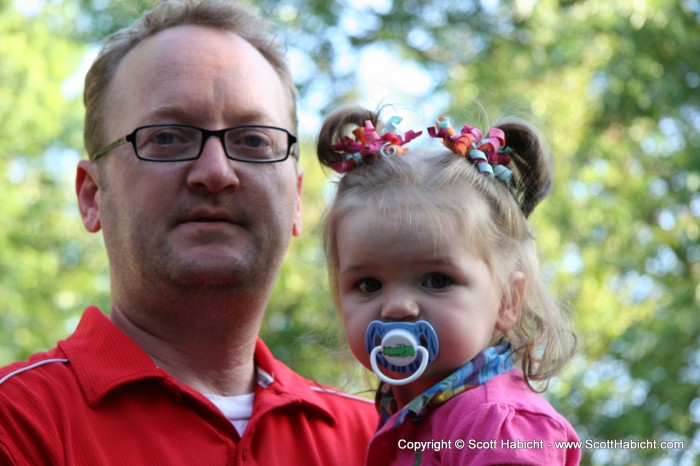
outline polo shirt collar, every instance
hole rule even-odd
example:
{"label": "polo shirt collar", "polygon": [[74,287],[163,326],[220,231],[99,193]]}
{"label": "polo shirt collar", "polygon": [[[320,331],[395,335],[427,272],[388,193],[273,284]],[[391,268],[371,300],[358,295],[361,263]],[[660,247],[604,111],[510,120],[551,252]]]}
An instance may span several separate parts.
{"label": "polo shirt collar", "polygon": [[57,344],[66,355],[88,402],[92,407],[96,407],[110,391],[122,385],[145,379],[164,379],[166,375],[165,371],[159,369],[147,354],[132,340],[110,321],[97,307],[91,306],[86,309],[74,333],[67,339]]}
{"label": "polo shirt collar", "polygon": [[303,378],[275,358],[262,340],[258,338],[255,351],[255,359],[257,370],[257,377],[258,387],[256,391],[256,398],[261,398],[265,405],[271,408],[288,404],[302,404],[318,412],[331,425],[335,425],[337,420],[333,414],[332,406],[328,403],[334,398],[326,395],[339,393],[329,388]]}
{"label": "polo shirt collar", "polygon": [[[120,386],[147,379],[167,381],[169,386],[175,385],[186,391],[195,391],[177,382],[165,371],[157,367],[147,353],[117,327],[97,307],[91,306],[86,309],[73,335],[57,344],[67,357],[88,402],[93,407],[97,407],[107,394]],[[335,392],[328,388],[304,379],[274,357],[262,340],[259,337],[256,343],[255,356],[257,372],[257,384],[255,405],[257,409],[268,410],[289,404],[302,404],[322,415],[330,425],[335,425],[337,421],[328,402],[333,398],[322,394]]]}

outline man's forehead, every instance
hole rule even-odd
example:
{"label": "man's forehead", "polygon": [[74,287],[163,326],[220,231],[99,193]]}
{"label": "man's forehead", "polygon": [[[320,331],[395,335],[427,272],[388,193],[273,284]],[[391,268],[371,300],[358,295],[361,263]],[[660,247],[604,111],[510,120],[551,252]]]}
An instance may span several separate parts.
{"label": "man's forehead", "polygon": [[290,125],[288,113],[279,110],[292,104],[278,74],[266,58],[249,43],[234,33],[207,27],[190,25],[174,27],[160,32],[145,40],[126,55],[118,67],[110,89],[111,102],[117,111],[133,113],[133,107],[138,106],[141,113],[141,124],[163,121],[173,121],[189,123],[204,119],[197,112],[221,115],[233,125],[247,123]]}

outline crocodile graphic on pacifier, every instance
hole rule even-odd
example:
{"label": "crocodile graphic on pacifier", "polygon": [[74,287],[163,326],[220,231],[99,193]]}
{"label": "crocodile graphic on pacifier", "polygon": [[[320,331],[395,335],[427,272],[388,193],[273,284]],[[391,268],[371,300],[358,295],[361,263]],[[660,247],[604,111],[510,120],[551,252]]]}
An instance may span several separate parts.
{"label": "crocodile graphic on pacifier", "polygon": [[[384,382],[394,385],[402,385],[410,383],[417,379],[424,371],[429,363],[433,362],[438,353],[439,347],[437,335],[432,326],[427,321],[409,322],[389,322],[373,321],[368,326],[365,336],[366,349],[370,354],[370,364],[376,375]],[[392,379],[381,372],[379,366],[401,373],[413,373],[408,377],[401,379]]]}

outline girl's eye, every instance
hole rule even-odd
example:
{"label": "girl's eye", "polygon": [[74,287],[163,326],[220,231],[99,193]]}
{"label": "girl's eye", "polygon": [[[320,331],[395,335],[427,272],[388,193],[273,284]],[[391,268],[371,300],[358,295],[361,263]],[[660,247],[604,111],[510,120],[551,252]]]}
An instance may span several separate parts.
{"label": "girl's eye", "polygon": [[443,289],[448,287],[453,283],[451,279],[447,276],[442,274],[434,273],[436,274],[431,274],[426,277],[423,283],[423,286],[430,289]]}
{"label": "girl's eye", "polygon": [[381,289],[382,285],[380,281],[374,278],[366,278],[359,281],[357,286],[361,292],[366,293],[373,293]]}

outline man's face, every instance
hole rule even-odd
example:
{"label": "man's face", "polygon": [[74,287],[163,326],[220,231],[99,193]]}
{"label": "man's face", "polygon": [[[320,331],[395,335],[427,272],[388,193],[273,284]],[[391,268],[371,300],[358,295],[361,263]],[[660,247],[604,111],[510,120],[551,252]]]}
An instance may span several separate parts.
{"label": "man's face", "polygon": [[[220,139],[212,138],[207,141],[200,158],[194,161],[163,163],[137,160],[130,144],[119,146],[101,160],[99,170],[90,162],[83,162],[78,173],[78,195],[86,227],[93,232],[102,228],[109,256],[114,287],[126,292],[136,286],[151,285],[189,287],[247,286],[269,288],[285,253],[292,234],[299,234],[301,171],[292,157],[280,163],[254,164],[226,159]],[[237,35],[199,26],[178,26],[158,33],[137,46],[121,62],[109,89],[106,132],[110,141],[129,133],[139,126],[168,123],[193,125],[209,129],[255,124],[275,126],[294,131],[289,117],[291,101],[274,69],[252,46]],[[85,186],[92,178],[95,186],[93,195]]]}

